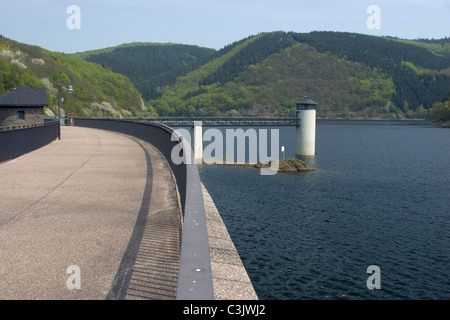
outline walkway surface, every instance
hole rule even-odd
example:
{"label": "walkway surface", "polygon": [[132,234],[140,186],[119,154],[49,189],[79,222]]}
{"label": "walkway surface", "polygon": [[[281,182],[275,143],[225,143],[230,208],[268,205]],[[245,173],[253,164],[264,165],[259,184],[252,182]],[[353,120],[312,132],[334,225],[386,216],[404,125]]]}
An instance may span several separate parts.
{"label": "walkway surface", "polygon": [[151,144],[112,132],[76,127],[62,127],[62,140],[55,141],[47,146],[0,165],[0,299],[175,299],[181,237],[179,204],[174,182],[167,164],[160,153]]}
{"label": "walkway surface", "polygon": [[[147,142],[128,136],[107,131],[77,127],[62,127],[62,139],[8,162],[0,163],[0,299],[53,299],[57,300],[72,299],[158,299],[175,299],[180,256],[182,215],[175,182],[167,163],[157,149]],[[223,222],[207,190],[203,188],[207,219],[215,299],[257,299],[256,294]]]}

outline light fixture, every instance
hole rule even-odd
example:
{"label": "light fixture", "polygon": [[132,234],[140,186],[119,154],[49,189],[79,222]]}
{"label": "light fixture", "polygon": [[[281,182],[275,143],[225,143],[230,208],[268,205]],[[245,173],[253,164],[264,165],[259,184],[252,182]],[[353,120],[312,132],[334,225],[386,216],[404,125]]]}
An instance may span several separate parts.
{"label": "light fixture", "polygon": [[[62,88],[62,87],[61,83],[58,83],[58,138],[60,141],[61,137],[61,117],[60,106],[62,98],[61,94]],[[70,94],[72,94],[74,90],[68,79],[64,79],[63,81],[68,81],[69,83],[69,85],[67,87],[67,92]]]}

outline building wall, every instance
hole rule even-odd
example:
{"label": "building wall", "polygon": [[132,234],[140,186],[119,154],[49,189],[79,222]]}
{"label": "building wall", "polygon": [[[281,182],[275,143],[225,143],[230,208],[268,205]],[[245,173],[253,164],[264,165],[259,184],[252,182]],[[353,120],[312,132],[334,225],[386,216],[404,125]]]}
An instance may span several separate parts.
{"label": "building wall", "polygon": [[[42,125],[44,121],[44,116],[43,107],[0,107],[0,127],[9,127],[5,130],[24,128]],[[19,119],[18,115],[19,111],[25,111],[25,119],[23,120]]]}

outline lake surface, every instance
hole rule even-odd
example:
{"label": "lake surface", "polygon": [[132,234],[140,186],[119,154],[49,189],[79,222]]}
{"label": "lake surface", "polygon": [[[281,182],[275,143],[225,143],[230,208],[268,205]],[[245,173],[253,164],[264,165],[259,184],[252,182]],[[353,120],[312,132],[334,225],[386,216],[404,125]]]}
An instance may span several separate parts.
{"label": "lake surface", "polygon": [[[450,129],[433,127],[421,122],[357,121],[319,121],[317,125],[316,156],[306,160],[316,171],[291,174],[282,172],[271,176],[262,176],[258,169],[236,166],[200,165],[201,179],[211,195],[227,227],[260,299],[450,299]],[[286,157],[293,157],[295,148],[295,127],[280,127],[280,146],[286,147]],[[381,289],[368,289],[366,282],[371,275],[366,269],[373,264],[379,267]]]}

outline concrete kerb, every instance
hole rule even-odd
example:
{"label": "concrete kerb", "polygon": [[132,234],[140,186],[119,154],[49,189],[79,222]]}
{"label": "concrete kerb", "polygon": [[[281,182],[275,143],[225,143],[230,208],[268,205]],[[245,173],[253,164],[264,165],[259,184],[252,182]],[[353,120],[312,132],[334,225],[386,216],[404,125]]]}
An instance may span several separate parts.
{"label": "concrete kerb", "polygon": [[204,185],[202,183],[202,187],[204,202],[210,251],[211,266],[215,300],[257,300],[258,298],[250,279],[238,253],[234,245],[225,225],[215,205],[213,200]]}

